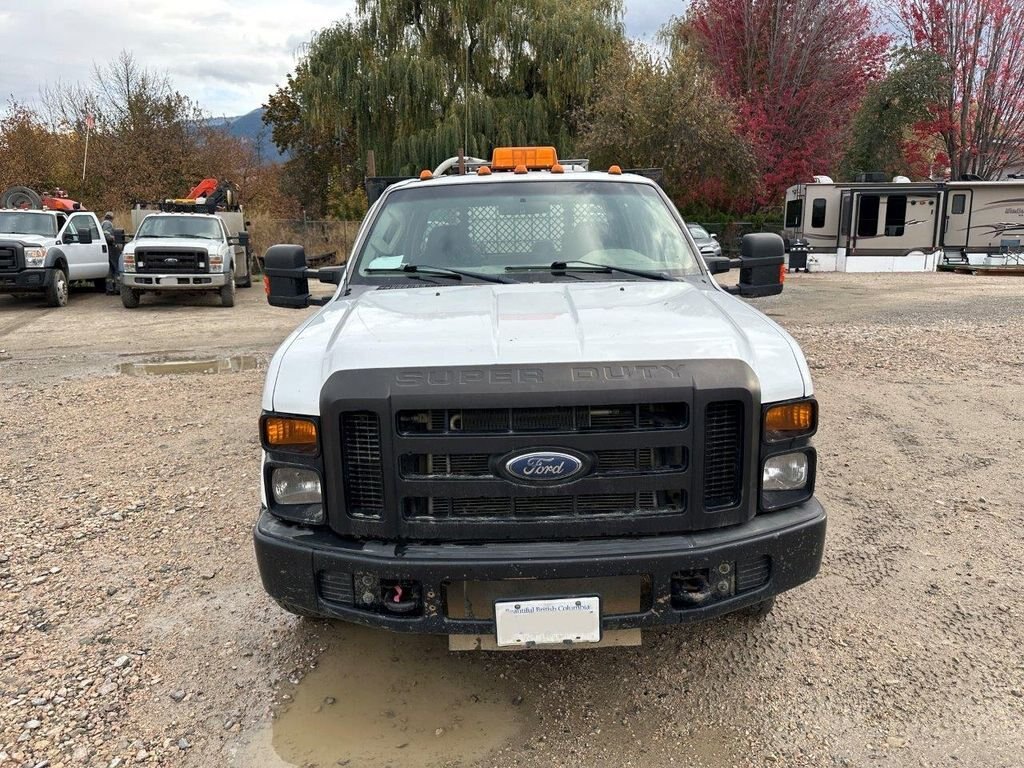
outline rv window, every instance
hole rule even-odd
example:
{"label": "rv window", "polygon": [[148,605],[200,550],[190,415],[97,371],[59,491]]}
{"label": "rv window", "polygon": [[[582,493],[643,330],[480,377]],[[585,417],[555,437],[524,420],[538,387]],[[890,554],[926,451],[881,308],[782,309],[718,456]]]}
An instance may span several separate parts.
{"label": "rv window", "polygon": [[823,198],[817,198],[813,200],[812,209],[812,217],[811,226],[814,228],[821,228],[825,226],[826,209],[827,201]]}
{"label": "rv window", "polygon": [[905,227],[907,200],[906,195],[889,195],[886,208],[885,227],[885,236],[903,236]]}
{"label": "rv window", "polygon": [[848,195],[843,195],[841,201],[840,224],[840,232],[841,236],[848,236],[850,231],[851,207],[852,198]]}
{"label": "rv window", "polygon": [[966,194],[963,193],[953,194],[952,205],[952,214],[962,214],[965,212],[966,202]]}
{"label": "rv window", "polygon": [[869,237],[876,236],[878,232],[878,226],[880,198],[876,195],[861,195],[858,210],[857,236],[862,237]]}
{"label": "rv window", "polygon": [[795,199],[787,202],[786,208],[785,227],[789,229],[796,229],[800,227],[801,221],[802,207],[803,199]]}

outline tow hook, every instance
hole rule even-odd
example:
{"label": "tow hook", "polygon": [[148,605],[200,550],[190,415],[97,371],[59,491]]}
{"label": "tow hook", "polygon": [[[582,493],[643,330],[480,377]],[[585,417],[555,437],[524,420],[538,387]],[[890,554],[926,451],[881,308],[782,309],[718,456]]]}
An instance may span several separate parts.
{"label": "tow hook", "polygon": [[389,612],[401,614],[405,614],[415,611],[420,602],[420,599],[415,590],[404,587],[400,584],[393,584],[385,587],[383,605]]}

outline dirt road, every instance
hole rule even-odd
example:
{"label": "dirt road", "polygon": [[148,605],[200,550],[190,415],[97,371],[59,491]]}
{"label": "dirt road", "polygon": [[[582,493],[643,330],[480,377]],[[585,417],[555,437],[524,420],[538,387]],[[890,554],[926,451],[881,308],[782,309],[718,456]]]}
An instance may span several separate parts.
{"label": "dirt road", "polygon": [[784,597],[763,625],[731,618],[689,628],[647,633],[643,648],[515,654],[448,654],[443,639],[399,637],[326,622],[301,622],[280,612],[263,594],[256,574],[249,532],[257,510],[261,371],[132,376],[118,372],[120,364],[174,358],[264,361],[304,314],[268,308],[259,289],[241,292],[234,310],[202,298],[184,305],[162,300],[131,312],[104,295],[74,294],[69,308],[50,311],[29,300],[0,300],[0,766],[65,766],[572,766],[1020,766],[1024,761],[1024,596],[1021,456],[1024,448],[1024,280],[943,275],[893,276],[801,275],[790,279],[784,295],[758,303],[797,336],[807,352],[821,405],[818,490],[831,515],[822,576]]}

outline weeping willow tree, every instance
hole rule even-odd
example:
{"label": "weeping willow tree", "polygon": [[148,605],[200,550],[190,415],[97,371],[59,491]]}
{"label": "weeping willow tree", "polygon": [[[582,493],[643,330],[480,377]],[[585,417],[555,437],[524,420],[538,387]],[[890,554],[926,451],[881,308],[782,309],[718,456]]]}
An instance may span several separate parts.
{"label": "weeping willow tree", "polygon": [[407,174],[435,165],[464,147],[469,155],[487,157],[494,145],[554,144],[564,156],[572,153],[579,128],[577,118],[592,99],[597,74],[624,40],[622,0],[360,0],[356,15],[316,34],[301,64],[305,77],[293,79],[289,87],[302,89],[295,99],[310,130],[344,137],[360,170],[367,150],[374,150],[378,175]]}

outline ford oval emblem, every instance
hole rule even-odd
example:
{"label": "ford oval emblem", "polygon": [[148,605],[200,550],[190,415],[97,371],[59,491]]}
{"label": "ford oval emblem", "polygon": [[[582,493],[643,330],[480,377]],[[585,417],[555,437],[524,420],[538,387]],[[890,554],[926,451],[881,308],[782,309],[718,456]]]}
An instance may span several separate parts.
{"label": "ford oval emblem", "polygon": [[564,482],[581,474],[586,468],[584,460],[580,457],[569,453],[557,451],[532,451],[511,456],[504,463],[505,472],[513,478],[530,482]]}

